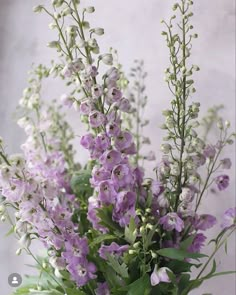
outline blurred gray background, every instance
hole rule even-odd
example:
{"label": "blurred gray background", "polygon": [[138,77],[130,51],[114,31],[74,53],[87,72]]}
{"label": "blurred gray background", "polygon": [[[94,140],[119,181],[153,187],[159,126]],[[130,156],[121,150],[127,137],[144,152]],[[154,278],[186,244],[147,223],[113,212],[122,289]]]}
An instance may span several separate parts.
{"label": "blurred gray background", "polygon": [[[162,123],[161,110],[168,107],[170,96],[163,80],[163,72],[168,63],[168,56],[164,40],[160,35],[162,28],[160,18],[168,19],[173,1],[155,0],[103,0],[99,1],[86,1],[87,5],[96,5],[96,13],[93,18],[92,23],[96,26],[105,28],[106,35],[101,38],[101,46],[107,51],[111,45],[118,50],[120,60],[124,67],[128,71],[134,59],[144,59],[148,75],[147,84],[149,100],[147,114],[151,122],[145,132],[151,137],[153,146],[158,158],[162,134],[158,128]],[[27,72],[33,62],[48,64],[55,54],[53,50],[47,48],[45,44],[54,38],[48,27],[49,19],[44,15],[33,15],[32,6],[50,1],[22,0],[0,0],[0,122],[0,135],[4,138],[8,152],[19,152],[19,146],[23,143],[25,138],[23,133],[16,124],[13,114],[24,87],[26,87]],[[194,7],[194,26],[200,37],[194,43],[193,57],[192,62],[200,66],[201,72],[195,75],[197,92],[193,100],[201,102],[202,115],[210,106],[225,103],[225,108],[222,113],[235,127],[235,0],[197,0]],[[11,291],[7,282],[7,278],[10,273],[17,272],[23,275],[31,270],[24,265],[31,262],[30,258],[23,255],[19,257],[15,256],[17,246],[14,238],[5,238],[4,236],[8,229],[8,225],[0,223],[0,295],[10,295]],[[201,211],[216,214],[219,221],[224,210],[235,205],[235,167],[230,171],[231,185],[224,193],[213,195],[208,195]],[[219,295],[225,294],[230,295],[235,294],[235,277],[231,275],[226,277],[219,277],[203,284],[201,288],[191,293],[197,295],[208,293]],[[235,269],[235,242],[233,237],[228,244],[228,256],[223,255],[223,251],[217,255],[217,262],[219,271]],[[45,99],[57,98],[61,93],[61,86],[57,83],[48,81],[44,86]],[[70,120],[75,128],[77,134],[82,133],[78,113],[69,112]],[[226,152],[235,164],[235,150],[232,145]],[[82,149],[78,148],[78,159],[86,155]],[[218,231],[220,227],[216,226],[210,233],[211,237]],[[156,163],[149,163],[148,168],[152,169]]]}

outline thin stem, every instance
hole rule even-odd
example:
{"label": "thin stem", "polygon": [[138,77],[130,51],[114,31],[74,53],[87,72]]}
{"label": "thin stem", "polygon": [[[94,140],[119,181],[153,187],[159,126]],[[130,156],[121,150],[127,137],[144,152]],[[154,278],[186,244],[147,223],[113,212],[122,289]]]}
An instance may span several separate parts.
{"label": "thin stem", "polygon": [[228,235],[226,235],[226,236],[222,242],[217,245],[216,246],[215,250],[214,251],[209,258],[205,264],[200,272],[197,276],[196,279],[199,279],[202,274],[210,262],[218,251],[224,244],[231,235],[236,229],[235,225],[231,231],[230,231]]}

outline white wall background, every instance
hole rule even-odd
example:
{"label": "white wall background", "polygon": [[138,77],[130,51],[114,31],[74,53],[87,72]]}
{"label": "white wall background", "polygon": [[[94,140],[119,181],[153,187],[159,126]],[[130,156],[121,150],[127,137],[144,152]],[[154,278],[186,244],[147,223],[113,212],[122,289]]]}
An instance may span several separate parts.
{"label": "white wall background", "polygon": [[[119,51],[120,60],[127,70],[132,66],[132,62],[135,58],[144,59],[149,75],[147,81],[149,100],[147,113],[151,122],[145,133],[151,137],[154,148],[158,155],[162,135],[158,128],[162,121],[161,110],[169,105],[169,95],[167,87],[163,81],[163,72],[168,63],[168,58],[164,40],[160,35],[162,28],[159,19],[168,18],[173,1],[155,0],[105,0],[101,1],[85,1],[95,5],[97,11],[92,23],[105,28],[106,34],[102,39],[102,44],[107,50],[111,45]],[[33,14],[32,9],[34,5],[39,4],[39,0],[0,0],[0,133],[7,144],[9,153],[19,151],[19,146],[24,140],[24,135],[14,122],[13,116],[18,100],[21,96],[22,90],[26,85],[27,71],[33,62],[38,63],[46,63],[50,61],[55,53],[46,47],[46,43],[51,40],[52,34],[48,29],[48,18],[43,15],[38,16]],[[195,96],[195,101],[201,101],[203,114],[209,106],[225,103],[223,114],[235,127],[235,5],[234,0],[197,0],[194,8],[195,16],[194,21],[196,29],[200,37],[194,44],[193,63],[197,63],[202,70],[196,77],[197,94]],[[0,277],[1,295],[11,295],[7,282],[8,275],[13,272],[26,273],[28,268],[24,265],[30,260],[27,256],[16,257],[14,253],[17,247],[13,238],[3,238],[7,230],[7,225],[0,224]],[[235,169],[231,171],[231,187],[224,193],[208,197],[202,210],[214,214],[220,219],[223,211],[227,208],[235,205]],[[233,275],[226,277],[219,277],[206,283],[198,290],[192,293],[196,295],[207,293],[218,295],[226,294],[231,295],[235,294],[235,279]],[[220,253],[217,257],[220,271],[231,269],[235,269],[235,245],[233,237],[229,244],[229,254],[225,257]],[[45,86],[45,99],[56,98],[60,93],[60,85],[49,82]],[[78,114],[71,112],[70,119],[79,135],[81,131]],[[230,147],[226,152],[235,163],[235,152],[234,147]],[[83,155],[81,148],[78,155]],[[45,0],[40,3],[50,2]]]}

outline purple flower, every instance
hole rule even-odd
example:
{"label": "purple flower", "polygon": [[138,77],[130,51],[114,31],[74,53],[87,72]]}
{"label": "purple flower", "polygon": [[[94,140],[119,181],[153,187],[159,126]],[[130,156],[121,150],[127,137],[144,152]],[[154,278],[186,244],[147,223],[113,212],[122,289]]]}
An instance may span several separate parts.
{"label": "purple flower", "polygon": [[218,176],[215,181],[219,190],[221,191],[226,189],[229,185],[229,176],[227,175],[220,175],[222,176]]}
{"label": "purple flower", "polygon": [[205,164],[206,160],[206,159],[205,155],[198,153],[198,154],[191,156],[191,158],[194,164],[198,167],[203,166]]}
{"label": "purple flower", "polygon": [[107,124],[106,129],[106,131],[108,135],[108,136],[112,137],[110,136],[117,137],[120,133],[120,129],[118,125],[114,122]]}
{"label": "purple flower", "polygon": [[122,98],[122,99],[114,104],[116,107],[117,108],[121,111],[129,113],[131,110],[131,106],[130,101],[126,98]]}
{"label": "purple flower", "polygon": [[188,249],[189,252],[194,253],[199,253],[201,249],[204,245],[206,238],[207,237],[202,234],[203,233],[197,233],[193,241],[191,246]]}
{"label": "purple flower", "polygon": [[106,233],[107,231],[107,229],[100,224],[100,219],[97,215],[98,212],[97,209],[101,208],[101,202],[95,197],[93,196],[88,199],[88,211],[87,216],[88,220],[92,223],[93,228],[102,232],[102,233]]}
{"label": "purple flower", "polygon": [[81,137],[80,144],[86,149],[92,149],[94,146],[94,138],[92,134],[89,133]]}
{"label": "purple flower", "polygon": [[115,166],[112,172],[112,176],[111,176],[114,183],[120,187],[125,187],[129,185],[132,185],[134,180],[130,167],[126,166],[128,165],[121,164],[116,166]]}
{"label": "purple flower", "polygon": [[101,182],[100,182],[98,190],[98,197],[101,201],[101,202],[105,204],[105,205],[114,204],[116,197],[117,193],[114,187],[114,183],[110,180],[105,180]]}
{"label": "purple flower", "polygon": [[228,158],[224,158],[226,159],[223,159],[219,162],[221,162],[221,167],[224,169],[230,169],[232,165],[232,163],[230,159]]}
{"label": "purple flower", "polygon": [[169,283],[170,283],[170,279],[167,272],[172,272],[169,268],[165,267],[160,267],[162,268],[157,269],[157,265],[155,265],[155,267],[152,273],[150,278],[152,287],[153,286],[155,286],[162,282]]}
{"label": "purple flower", "polygon": [[88,243],[86,238],[81,238],[77,236],[71,236],[69,240],[65,242],[65,250],[62,254],[62,258],[63,256],[67,261],[68,263],[75,258],[82,258],[87,255],[89,251],[88,247]]}
{"label": "purple flower", "polygon": [[152,193],[155,197],[157,197],[164,192],[164,188],[163,184],[159,181],[157,180],[153,180],[151,185],[151,189]]}
{"label": "purple flower", "polygon": [[91,127],[95,128],[99,127],[104,124],[106,119],[105,118],[104,114],[101,113],[101,112],[94,110],[96,111],[92,111],[89,115],[89,122]]}
{"label": "purple flower", "polygon": [[12,179],[10,185],[7,185],[2,188],[2,194],[8,201],[13,202],[19,202],[23,197],[26,191],[26,186],[24,182],[20,180],[16,180]]}
{"label": "purple flower", "polygon": [[101,86],[99,85],[94,85],[92,88],[92,94],[93,98],[97,99],[102,96],[103,92],[103,90]]}
{"label": "purple flower", "polygon": [[107,169],[114,169],[112,168],[121,162],[121,153],[117,151],[113,150],[109,150],[111,151],[107,151],[101,156],[100,160],[103,166]]}
{"label": "purple flower", "polygon": [[209,144],[210,145],[206,145],[203,151],[203,153],[206,158],[210,158],[211,159],[215,157],[216,151],[215,147],[214,146]]}
{"label": "purple flower", "polygon": [[235,226],[236,224],[236,207],[234,208],[230,208],[226,210],[223,216],[223,221],[221,225],[223,229],[227,229],[231,227],[231,226]]}
{"label": "purple flower", "polygon": [[184,223],[182,219],[179,217],[177,213],[171,212],[173,213],[169,213],[164,216],[160,218],[159,222],[163,225],[164,230],[171,231],[175,229],[177,232],[181,232],[182,231],[184,227]]}
{"label": "purple flower", "polygon": [[118,148],[116,149],[121,151],[127,148],[131,145],[132,141],[132,136],[130,132],[126,131],[123,132],[122,131],[116,139],[115,142],[115,147]]}
{"label": "purple flower", "polygon": [[113,87],[111,88],[110,88],[106,96],[106,99],[109,104],[113,104],[112,103],[117,101],[121,99],[122,95],[122,92],[118,89],[114,87]]}
{"label": "purple flower", "polygon": [[135,179],[135,182],[140,186],[142,184],[144,175],[144,169],[140,167],[136,167],[133,171],[133,175]]}
{"label": "purple flower", "polygon": [[214,216],[207,214],[203,214],[199,216],[196,221],[195,226],[196,230],[201,230],[205,231],[205,230],[209,229],[214,226],[217,222],[216,218]]}
{"label": "purple flower", "polygon": [[95,294],[98,295],[109,295],[111,294],[109,290],[108,284],[105,282],[103,283],[98,283],[98,287],[95,291]]}
{"label": "purple flower", "polygon": [[89,114],[92,110],[92,102],[89,100],[85,100],[87,101],[83,101],[80,106],[80,110],[82,114],[86,115],[90,115]]}
{"label": "purple flower", "polygon": [[122,256],[124,252],[125,252],[129,249],[129,245],[123,245],[121,246],[114,242],[112,242],[109,246],[105,245],[102,245],[99,250],[98,252],[99,252],[100,257],[106,260],[107,258],[107,254],[115,255],[120,256]]}
{"label": "purple flower", "polygon": [[136,215],[135,211],[136,195],[134,192],[126,191],[122,191],[118,193],[117,200],[115,207],[113,211],[113,220],[117,222],[119,222],[120,226],[124,227],[125,226],[129,224],[130,220],[131,217],[135,217]]}
{"label": "purple flower", "polygon": [[110,179],[111,174],[112,173],[106,170],[106,169],[102,167],[100,168],[97,166],[95,166],[92,171],[92,179],[90,180],[91,184],[95,186],[99,184],[101,181]]}
{"label": "purple flower", "polygon": [[110,147],[111,141],[110,143],[110,138],[105,134],[99,134],[95,139],[95,147],[96,149],[104,151]]}
{"label": "purple flower", "polygon": [[85,285],[89,282],[88,281],[96,278],[96,275],[94,274],[96,271],[96,266],[92,263],[87,261],[86,259],[75,258],[70,262],[72,263],[68,264],[67,269],[70,273],[74,281],[76,282],[78,287],[80,287]]}

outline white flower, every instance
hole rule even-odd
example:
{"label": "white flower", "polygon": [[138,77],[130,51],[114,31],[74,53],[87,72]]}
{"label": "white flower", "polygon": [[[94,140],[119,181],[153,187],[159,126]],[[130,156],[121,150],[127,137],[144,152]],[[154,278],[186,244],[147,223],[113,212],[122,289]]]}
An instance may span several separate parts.
{"label": "white flower", "polygon": [[29,234],[28,235],[27,233],[23,235],[18,242],[19,242],[20,246],[23,248],[29,248],[30,244],[31,244],[31,240]]}
{"label": "white flower", "polygon": [[188,202],[192,202],[194,195],[191,189],[190,189],[186,187],[182,188],[182,191],[179,197],[180,200],[183,201]]}
{"label": "white flower", "polygon": [[113,63],[113,57],[111,53],[108,53],[101,55],[100,58],[104,63],[106,65],[110,65],[110,67]]}
{"label": "white flower", "polygon": [[158,285],[160,282],[164,282],[169,283],[170,281],[170,279],[168,275],[167,271],[172,273],[172,272],[169,268],[165,267],[164,267],[157,269],[157,265],[155,265],[155,267],[150,279],[151,279],[151,285],[154,286]]}

